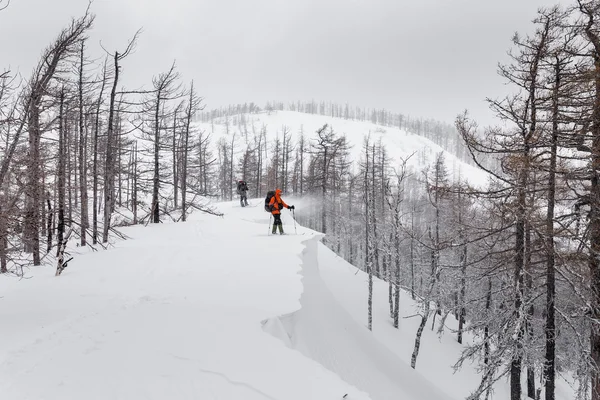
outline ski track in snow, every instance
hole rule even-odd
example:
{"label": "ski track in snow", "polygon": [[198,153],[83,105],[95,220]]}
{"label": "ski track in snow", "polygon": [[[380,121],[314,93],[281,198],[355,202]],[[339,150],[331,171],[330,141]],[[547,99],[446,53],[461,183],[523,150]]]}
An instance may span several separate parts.
{"label": "ski track in snow", "polygon": [[[229,383],[233,385],[249,389],[251,391],[257,393],[267,399],[272,400],[278,400],[272,397],[258,389],[246,383],[232,380],[226,375],[222,373],[198,367],[197,370],[203,373],[208,374],[216,375],[224,379]],[[181,360],[193,362],[191,361],[197,361],[182,357],[173,355],[174,358]]]}

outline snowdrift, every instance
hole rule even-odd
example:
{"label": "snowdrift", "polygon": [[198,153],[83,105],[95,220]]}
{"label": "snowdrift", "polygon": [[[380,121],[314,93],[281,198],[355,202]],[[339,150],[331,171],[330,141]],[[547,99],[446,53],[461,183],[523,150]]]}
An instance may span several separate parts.
{"label": "snowdrift", "polygon": [[439,400],[448,400],[452,398],[446,395],[377,340],[367,328],[354,320],[346,310],[340,305],[326,286],[320,276],[318,250],[330,251],[318,243],[318,237],[305,241],[306,247],[303,253],[302,276],[304,290],[300,300],[300,310],[277,319],[267,321],[265,329],[274,335],[281,338],[288,346],[297,350],[334,372],[342,378],[368,393],[374,399]]}

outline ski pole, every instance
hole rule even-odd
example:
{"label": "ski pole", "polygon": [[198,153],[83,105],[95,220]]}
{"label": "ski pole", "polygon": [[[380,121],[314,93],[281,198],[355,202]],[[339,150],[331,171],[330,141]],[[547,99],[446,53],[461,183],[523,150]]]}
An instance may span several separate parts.
{"label": "ski pole", "polygon": [[272,215],[270,215],[268,230],[268,235],[270,234],[271,228],[271,221]]}
{"label": "ski pole", "polygon": [[292,210],[294,223],[295,233],[297,235],[296,223],[295,216],[295,208],[293,209]]}

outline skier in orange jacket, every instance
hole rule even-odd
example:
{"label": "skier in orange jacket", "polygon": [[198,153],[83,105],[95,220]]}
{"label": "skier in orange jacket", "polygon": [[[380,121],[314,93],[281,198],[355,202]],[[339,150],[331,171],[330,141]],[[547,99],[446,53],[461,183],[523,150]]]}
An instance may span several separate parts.
{"label": "skier in orange jacket", "polygon": [[281,189],[276,189],[275,194],[270,200],[269,205],[271,212],[274,217],[274,221],[272,230],[272,234],[276,234],[277,227],[279,227],[280,234],[282,235],[284,234],[282,225],[281,216],[281,210],[284,208],[291,210],[295,209],[294,205],[288,206],[281,198],[281,193],[282,193]]}

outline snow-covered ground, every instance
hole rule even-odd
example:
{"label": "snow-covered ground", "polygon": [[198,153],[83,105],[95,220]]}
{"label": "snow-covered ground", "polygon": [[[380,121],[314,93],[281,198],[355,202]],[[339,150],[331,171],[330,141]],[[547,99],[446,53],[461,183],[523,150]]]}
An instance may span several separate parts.
{"label": "snow-covered ground", "polygon": [[[0,275],[0,398],[12,400],[37,399],[123,399],[214,399],[343,400],[384,399],[423,400],[463,399],[477,384],[479,379],[470,367],[454,376],[450,367],[461,349],[451,334],[440,338],[426,330],[416,371],[409,366],[417,319],[402,319],[400,330],[394,329],[387,314],[387,285],[376,280],[373,334],[366,327],[366,277],[322,245],[316,232],[294,225],[290,211],[284,210],[284,236],[268,234],[269,215],[261,208],[262,199],[253,199],[253,207],[242,208],[235,202],[216,204],[225,217],[193,214],[188,222],[122,228],[131,239],[119,242],[110,250],[77,254],[78,247],[72,249],[74,257],[61,277],[54,277],[54,267],[49,266],[28,270],[29,280]],[[414,305],[407,296],[402,298],[402,315],[414,315]],[[499,383],[494,399],[506,399],[506,383]],[[560,386],[558,399],[573,398],[567,387]]]}
{"label": "snow-covered ground", "polygon": [[[54,277],[54,267],[45,267],[29,271],[30,279],[0,277],[0,398],[9,400],[28,399],[181,399],[339,399],[348,392],[348,400],[369,398],[317,363],[292,350],[262,330],[261,320],[299,310],[302,290],[300,271],[303,242],[315,236],[311,231],[298,228],[307,235],[267,236],[268,214],[259,207],[243,209],[224,203],[225,217],[193,216],[189,222],[122,229],[132,238],[109,250],[75,256],[61,277]],[[289,215],[286,228],[290,232]]]}

